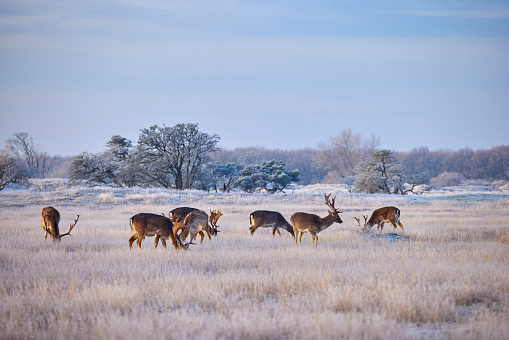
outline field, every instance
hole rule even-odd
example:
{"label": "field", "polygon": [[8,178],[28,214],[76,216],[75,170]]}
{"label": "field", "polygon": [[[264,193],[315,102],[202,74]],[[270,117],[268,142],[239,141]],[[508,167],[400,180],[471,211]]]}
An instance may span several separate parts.
{"label": "field", "polygon": [[[348,194],[341,187],[323,186],[307,187],[281,194],[206,193],[197,191],[178,192],[162,190],[71,187],[62,182],[41,181],[29,189],[3,190],[0,194],[0,338],[8,339],[310,339],[509,339],[509,193],[464,189],[457,192],[434,192],[421,196],[380,196]],[[193,206],[206,210],[219,209],[225,214],[219,220],[220,232],[217,237],[192,246],[188,252],[153,247],[153,238],[144,239],[141,249],[128,249],[127,242],[130,236],[129,218],[139,212],[168,213],[172,208],[184,205]],[[305,211],[325,216],[327,212],[322,195],[326,191],[337,195],[336,204],[342,211],[343,224],[335,224],[319,234],[318,249],[313,248],[308,233],[298,245],[283,229],[281,237],[272,238],[271,230],[259,228],[252,237],[248,232],[250,212],[259,209],[278,210],[289,220],[292,212]],[[400,207],[405,233],[395,230],[402,238],[388,237],[394,230],[386,225],[382,235],[374,228],[368,233],[362,233],[353,218],[386,204]],[[44,240],[39,218],[43,206],[55,206],[62,214],[61,228],[64,233],[79,213],[80,219],[70,237],[64,237],[60,243]]]}

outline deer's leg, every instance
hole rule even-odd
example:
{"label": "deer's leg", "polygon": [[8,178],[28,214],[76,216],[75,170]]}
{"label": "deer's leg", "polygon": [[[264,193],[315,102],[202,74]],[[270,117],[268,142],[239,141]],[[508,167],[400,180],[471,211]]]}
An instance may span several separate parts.
{"label": "deer's leg", "polygon": [[158,243],[161,236],[159,235],[155,235],[154,248],[157,248]]}
{"label": "deer's leg", "polygon": [[316,249],[317,247],[318,239],[317,235],[313,232],[309,231],[310,234],[312,238],[312,246],[313,244]]}
{"label": "deer's leg", "polygon": [[[199,231],[200,239],[201,237],[200,243],[202,243],[205,235],[203,231]],[[210,240],[210,235],[209,238]]]}
{"label": "deer's leg", "polygon": [[303,234],[303,232],[301,231],[299,231],[300,235],[299,233],[299,242],[300,244]]}
{"label": "deer's leg", "polygon": [[281,236],[281,235],[277,227],[275,226],[273,226],[272,237],[274,238],[276,232],[279,236],[280,238]]}
{"label": "deer's leg", "polygon": [[139,248],[140,250],[141,248],[141,244],[142,240],[146,237],[142,237],[138,236],[137,244]]}
{"label": "deer's leg", "polygon": [[166,240],[164,238],[160,238],[161,242],[163,246],[163,248],[166,248]]}
{"label": "deer's leg", "polygon": [[258,227],[254,225],[251,225],[249,228],[249,232],[251,236],[253,235],[255,231]]}
{"label": "deer's leg", "polygon": [[170,234],[168,238],[171,242],[173,245],[175,249],[179,249],[180,247],[180,246],[176,239],[173,235]]}
{"label": "deer's leg", "polygon": [[390,221],[390,222],[394,228],[394,230],[395,232],[397,228],[397,224],[393,221]]}
{"label": "deer's leg", "polygon": [[299,232],[298,230],[294,228],[294,235],[296,244],[298,244],[298,240]]}
{"label": "deer's leg", "polygon": [[210,241],[211,239],[210,227],[206,226],[208,227],[205,229],[205,231]]}
{"label": "deer's leg", "polygon": [[134,236],[133,234],[129,240],[129,248],[132,248],[132,243],[138,238],[136,234],[134,234]]}
{"label": "deer's leg", "polygon": [[403,225],[400,221],[397,221],[397,223],[401,228],[404,233]]}

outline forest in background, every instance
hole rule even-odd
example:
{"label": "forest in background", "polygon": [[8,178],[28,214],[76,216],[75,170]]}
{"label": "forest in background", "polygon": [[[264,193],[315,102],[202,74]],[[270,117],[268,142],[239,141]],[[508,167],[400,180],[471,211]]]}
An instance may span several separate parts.
{"label": "forest in background", "polygon": [[[219,135],[209,135],[200,131],[197,124],[178,124],[173,127],[155,126],[141,130],[140,139],[135,143],[120,136],[113,136],[109,141],[105,141],[105,151],[97,153],[89,153],[85,151],[78,155],[69,157],[52,156],[43,151],[27,133],[21,132],[6,141],[8,145],[0,151],[0,175],[4,184],[10,177],[14,164],[22,165],[22,177],[53,178],[67,178],[74,181],[126,186],[141,185],[183,189],[192,188],[221,190],[240,182],[239,177],[243,178],[242,190],[252,192],[258,188],[275,191],[284,189],[292,182],[297,182],[301,185],[345,182],[353,185],[360,175],[372,171],[381,173],[390,167],[396,172],[400,183],[375,184],[379,187],[389,186],[387,193],[404,193],[402,184],[447,186],[458,185],[469,180],[490,182],[499,181],[504,182],[509,180],[509,145],[501,145],[486,149],[474,150],[467,147],[459,150],[430,150],[425,146],[416,147],[409,151],[393,151],[380,149],[381,137],[364,138],[361,134],[345,129],[314,148],[287,150],[252,147],[226,149],[218,146]],[[187,159],[182,155],[180,172],[170,171],[177,154],[183,154],[182,150],[187,152]],[[373,155],[383,151],[391,164],[380,163],[380,159],[373,160]],[[177,150],[167,150],[171,144],[185,145],[187,149]],[[153,174],[163,172],[160,179],[153,178]],[[360,192],[384,192],[367,189]],[[143,173],[147,175],[143,178],[137,178]],[[267,173],[261,180],[260,173]],[[393,175],[389,173],[385,182]],[[180,187],[176,179],[180,176]],[[255,176],[262,184],[256,183]]]}

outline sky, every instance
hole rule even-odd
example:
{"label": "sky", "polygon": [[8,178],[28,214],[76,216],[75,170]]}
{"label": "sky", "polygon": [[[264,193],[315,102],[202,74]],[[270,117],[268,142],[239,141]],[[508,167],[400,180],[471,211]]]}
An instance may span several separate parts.
{"label": "sky", "polygon": [[257,0],[238,1],[92,0],[0,0],[0,149],[15,132],[28,132],[42,150],[52,155],[68,156],[84,152],[101,152],[112,135],[120,135],[135,142],[141,129],[156,125],[172,126],[179,123],[198,123],[200,131],[221,136],[219,146],[225,148],[256,146],[274,149],[314,148],[347,128],[365,137],[380,136],[382,148],[400,151],[426,145],[430,150],[463,148],[482,149],[509,143],[509,4],[506,0],[464,1],[432,0],[428,1],[372,0],[317,1]]}

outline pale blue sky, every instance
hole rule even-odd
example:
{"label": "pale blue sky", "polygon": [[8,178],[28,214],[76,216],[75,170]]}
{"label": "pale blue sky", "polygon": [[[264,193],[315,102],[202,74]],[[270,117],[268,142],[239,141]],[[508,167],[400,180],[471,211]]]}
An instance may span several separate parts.
{"label": "pale blue sky", "polygon": [[504,1],[231,1],[83,0],[79,1],[0,0],[0,148],[14,132],[26,131],[50,154],[73,155],[82,151],[101,152],[111,135],[119,134],[136,142],[140,129],[156,124],[199,123],[201,131],[220,134],[222,147],[253,146],[287,149],[313,147],[348,127],[366,137],[379,135],[384,148],[406,151],[423,144],[431,149],[487,148],[509,142],[509,3]]}

